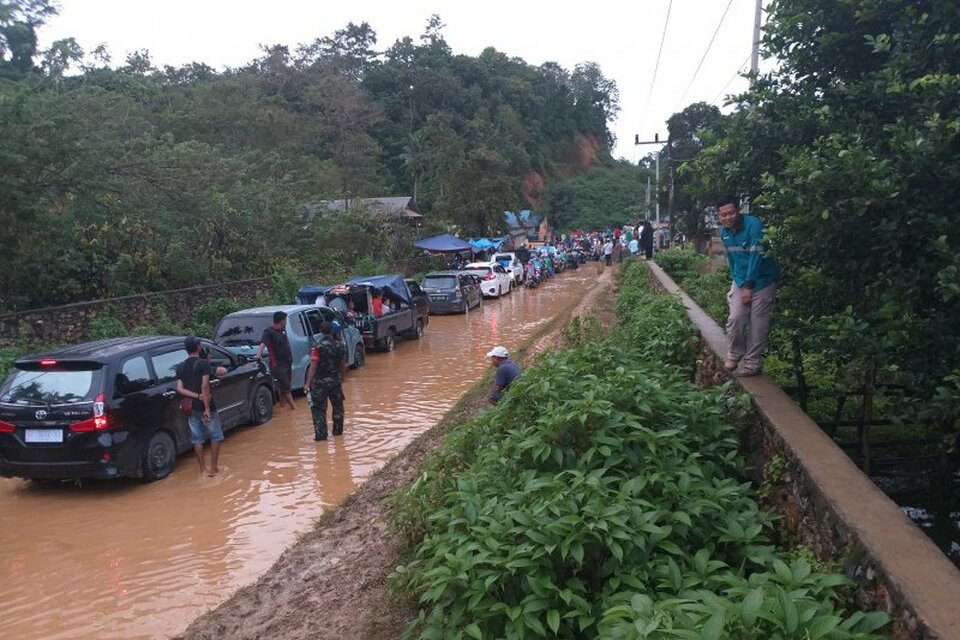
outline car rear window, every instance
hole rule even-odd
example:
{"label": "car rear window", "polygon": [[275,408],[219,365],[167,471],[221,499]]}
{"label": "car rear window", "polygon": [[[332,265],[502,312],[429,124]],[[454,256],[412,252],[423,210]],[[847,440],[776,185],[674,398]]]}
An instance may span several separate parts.
{"label": "car rear window", "polygon": [[455,289],[457,285],[457,278],[454,276],[438,276],[432,277],[429,276],[424,279],[422,287],[425,289],[451,290]]}
{"label": "car rear window", "polygon": [[214,341],[219,344],[226,346],[259,345],[264,329],[272,325],[272,315],[251,315],[249,316],[230,316],[224,319],[218,328]]}
{"label": "car rear window", "polygon": [[466,270],[466,274],[467,273],[473,274],[479,276],[489,275],[492,271],[492,267],[479,267],[477,268],[473,268]]}
{"label": "car rear window", "polygon": [[100,388],[101,368],[98,366],[86,368],[14,368],[0,392],[0,402],[11,404],[33,405],[73,404],[93,401]]}

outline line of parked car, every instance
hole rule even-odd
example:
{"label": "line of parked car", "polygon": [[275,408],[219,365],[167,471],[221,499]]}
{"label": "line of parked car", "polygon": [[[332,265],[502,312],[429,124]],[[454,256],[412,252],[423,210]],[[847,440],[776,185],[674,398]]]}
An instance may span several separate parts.
{"label": "line of parked car", "polygon": [[[0,388],[0,476],[58,480],[62,479],[136,477],[152,482],[170,474],[178,455],[191,448],[186,418],[180,413],[176,382],[176,367],[187,358],[183,335],[115,338],[84,343],[17,360]],[[213,366],[226,368],[226,374],[211,381],[217,408],[225,431],[244,424],[262,425],[271,419],[277,392],[265,359],[255,359],[264,329],[271,325],[273,313],[279,309],[287,314],[286,332],[293,356],[292,389],[303,387],[313,341],[319,338],[323,322],[338,322],[347,353],[347,364],[351,369],[363,368],[368,350],[393,351],[398,338],[420,340],[432,313],[464,312],[481,305],[484,297],[499,298],[524,283],[524,264],[516,252],[494,254],[489,262],[467,263],[462,269],[428,273],[420,283],[396,274],[355,278],[335,286],[304,286],[296,293],[296,304],[251,308],[228,314],[217,323],[212,340],[202,339],[203,352]]]}
{"label": "line of parked car", "polygon": [[[168,476],[178,455],[191,447],[186,419],[178,410],[176,367],[187,358],[183,335],[115,338],[84,343],[17,360],[0,389],[0,476],[40,479],[58,479],[135,477],[150,481]],[[287,312],[287,334],[294,360],[292,388],[303,387],[311,348],[324,322],[339,322],[347,353],[347,364],[353,369],[364,366],[367,349],[393,350],[397,336],[420,340],[430,317],[426,296],[413,294],[401,275],[358,278],[334,287],[303,287],[297,295],[297,304],[246,309],[226,315],[218,323],[212,340],[202,339],[203,352],[214,367],[224,367],[227,373],[210,381],[224,431],[243,424],[262,424],[270,420],[277,394],[265,360],[254,359],[264,329],[271,324],[274,311]],[[382,302],[385,312],[374,305]]]}

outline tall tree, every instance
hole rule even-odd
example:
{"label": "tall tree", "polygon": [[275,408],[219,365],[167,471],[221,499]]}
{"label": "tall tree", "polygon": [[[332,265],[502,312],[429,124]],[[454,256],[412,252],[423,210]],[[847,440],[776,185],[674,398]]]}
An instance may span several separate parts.
{"label": "tall tree", "polygon": [[738,110],[715,126],[692,170],[705,194],[726,188],[751,196],[751,207],[771,223],[771,244],[787,276],[782,298],[783,323],[800,346],[829,354],[844,382],[859,386],[880,379],[911,385],[927,405],[923,412],[954,428],[960,408],[960,258],[960,229],[951,213],[960,195],[960,16],[954,3],[902,0],[874,1],[782,0],[773,4],[764,47],[780,62],[772,73],[755,79],[753,88],[735,100]]}
{"label": "tall tree", "polygon": [[[699,155],[703,147],[702,135],[718,123],[722,117],[719,109],[714,105],[701,102],[692,104],[669,118],[667,123],[671,148],[668,154],[666,148],[660,151],[661,161],[672,173],[674,225],[692,238],[702,237],[704,233],[704,209],[711,203],[698,190],[693,176],[686,169],[684,164],[694,161]],[[664,206],[669,199],[669,194],[662,191],[660,196]],[[669,190],[670,174],[663,185]]]}

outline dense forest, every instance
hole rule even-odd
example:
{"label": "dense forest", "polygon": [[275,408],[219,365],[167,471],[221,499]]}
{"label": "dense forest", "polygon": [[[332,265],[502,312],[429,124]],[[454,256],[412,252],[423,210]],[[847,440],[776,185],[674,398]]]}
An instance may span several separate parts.
{"label": "dense forest", "polygon": [[[406,37],[383,49],[369,24],[352,24],[307,44],[265,46],[260,57],[241,67],[219,71],[199,62],[176,68],[155,66],[146,50],[133,53],[116,65],[102,46],[87,53],[71,38],[39,51],[37,31],[57,10],[48,0],[0,1],[0,240],[5,252],[0,278],[0,310],[11,310],[268,274],[280,270],[318,270],[387,263],[409,250],[408,236],[443,229],[468,234],[502,234],[502,211],[539,206],[546,186],[595,170],[601,175],[632,170],[610,160],[612,139],[606,123],[618,111],[617,87],[591,62],[567,70],[554,63],[533,66],[489,47],[478,56],[455,55],[444,39],[440,17],[432,16],[419,38]],[[305,216],[305,206],[318,201],[399,195],[413,196],[424,216],[422,229],[397,226],[357,209],[337,216]]]}

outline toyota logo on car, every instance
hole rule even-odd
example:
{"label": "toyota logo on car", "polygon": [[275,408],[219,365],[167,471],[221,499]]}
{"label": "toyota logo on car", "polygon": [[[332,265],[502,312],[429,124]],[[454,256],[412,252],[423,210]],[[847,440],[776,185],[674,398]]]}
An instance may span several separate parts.
{"label": "toyota logo on car", "polygon": [[46,418],[48,414],[49,413],[45,410],[40,410],[36,411],[35,415],[36,419],[41,420],[47,419]]}

